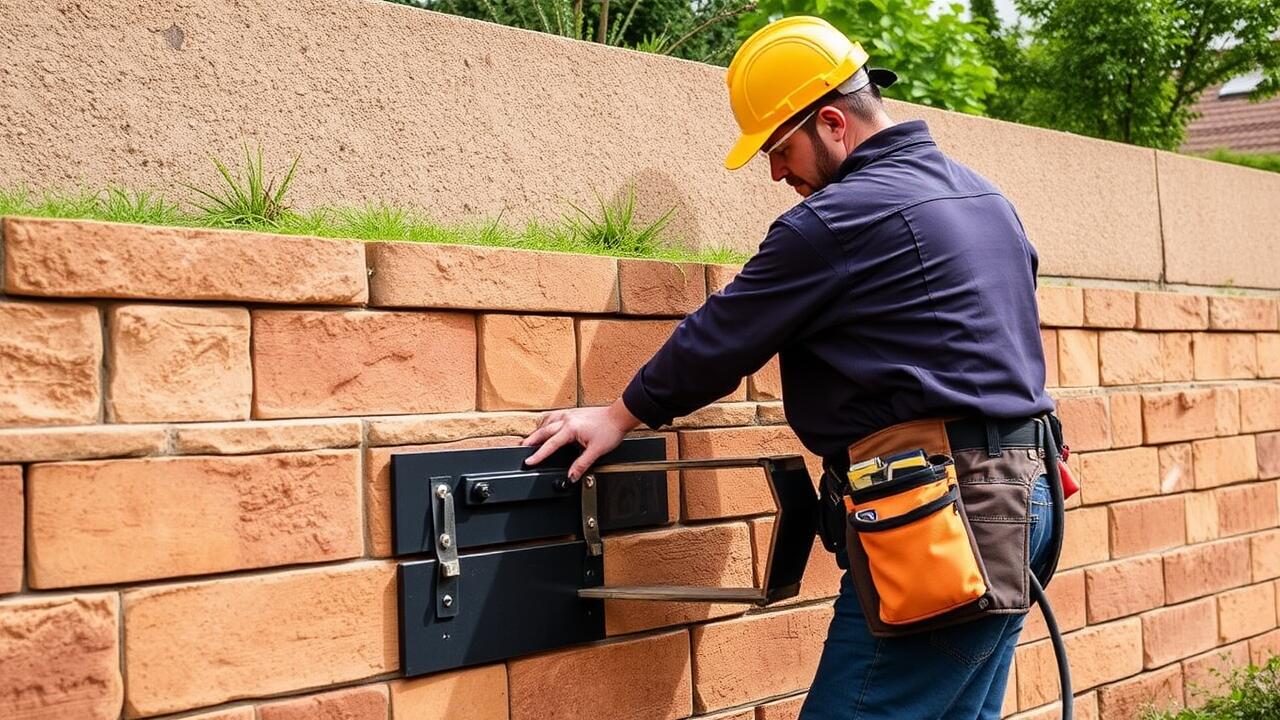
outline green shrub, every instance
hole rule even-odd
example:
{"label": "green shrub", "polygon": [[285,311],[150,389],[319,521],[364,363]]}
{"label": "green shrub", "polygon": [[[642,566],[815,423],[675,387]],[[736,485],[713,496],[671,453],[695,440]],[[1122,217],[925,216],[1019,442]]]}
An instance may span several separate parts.
{"label": "green shrub", "polygon": [[1280,154],[1254,154],[1233,152],[1224,148],[1219,148],[1204,156],[1210,159],[1250,167],[1261,170],[1273,172],[1280,172]]}
{"label": "green shrub", "polygon": [[1208,699],[1201,709],[1185,709],[1177,713],[1148,711],[1143,713],[1142,720],[1275,720],[1280,717],[1280,656],[1273,656],[1262,668],[1254,665],[1232,671],[1228,676],[1213,670],[1215,675],[1225,680],[1229,689],[1226,694]]}

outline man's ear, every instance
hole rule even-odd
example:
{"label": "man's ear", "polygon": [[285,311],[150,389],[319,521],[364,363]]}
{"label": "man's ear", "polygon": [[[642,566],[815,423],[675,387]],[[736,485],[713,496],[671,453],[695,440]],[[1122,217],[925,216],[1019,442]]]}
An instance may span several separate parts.
{"label": "man's ear", "polygon": [[843,112],[834,106],[829,105],[820,108],[817,114],[817,123],[825,128],[835,142],[843,144],[849,131],[848,120]]}

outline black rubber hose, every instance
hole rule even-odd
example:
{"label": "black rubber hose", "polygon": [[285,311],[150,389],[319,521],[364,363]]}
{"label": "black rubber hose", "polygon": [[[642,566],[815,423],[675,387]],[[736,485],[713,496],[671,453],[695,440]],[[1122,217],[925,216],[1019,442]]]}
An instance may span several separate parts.
{"label": "black rubber hose", "polygon": [[1040,606],[1050,637],[1059,671],[1059,680],[1062,697],[1062,720],[1071,720],[1073,713],[1073,699],[1070,669],[1065,647],[1056,619],[1043,589],[1035,575],[1031,574],[1031,587],[1034,600]]}
{"label": "black rubber hose", "polygon": [[[1049,417],[1044,416],[1044,434],[1045,468],[1053,506],[1054,524],[1048,556],[1043,572],[1046,585],[1056,572],[1065,532],[1065,500],[1058,467],[1059,461],[1057,444]],[[1033,598],[1040,607],[1047,626],[1058,666],[1062,701],[1062,720],[1071,720],[1073,713],[1073,698],[1069,664],[1064,642],[1043,587],[1035,572],[1029,572]]]}

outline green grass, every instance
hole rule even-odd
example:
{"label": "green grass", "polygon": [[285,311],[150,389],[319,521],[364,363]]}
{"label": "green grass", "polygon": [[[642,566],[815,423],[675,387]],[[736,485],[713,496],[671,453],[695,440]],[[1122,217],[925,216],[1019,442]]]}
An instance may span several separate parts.
{"label": "green grass", "polygon": [[[1148,709],[1140,716],[1142,720],[1274,720],[1280,717],[1280,656],[1274,656],[1261,667],[1253,665],[1232,671],[1228,676],[1213,670],[1213,674],[1225,681],[1225,694],[1210,698],[1199,698],[1205,703],[1200,709],[1186,709],[1176,712],[1157,712]],[[1197,694],[1194,686],[1191,694]]]}
{"label": "green grass", "polygon": [[1240,165],[1271,172],[1280,172],[1280,154],[1257,154],[1239,153],[1220,148],[1205,155],[1208,159]]}

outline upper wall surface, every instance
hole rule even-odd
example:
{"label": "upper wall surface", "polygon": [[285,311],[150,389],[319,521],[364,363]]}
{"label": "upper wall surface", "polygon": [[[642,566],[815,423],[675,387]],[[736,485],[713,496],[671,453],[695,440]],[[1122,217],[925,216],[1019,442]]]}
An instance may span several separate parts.
{"label": "upper wall surface", "polygon": [[[676,208],[675,231],[696,244],[754,250],[771,220],[797,200],[787,187],[773,183],[759,160],[738,173],[725,172],[720,161],[737,132],[727,108],[722,69],[472,21],[372,0],[299,0],[295,2],[192,0],[178,5],[157,0],[38,4],[0,0],[0,55],[0,186],[26,184],[37,188],[115,182],[134,187],[177,188],[181,182],[213,183],[210,155],[232,158],[245,142],[262,145],[275,166],[299,152],[303,157],[294,201],[303,206],[381,201],[424,208],[443,219],[556,217],[575,204],[616,198],[634,182],[644,216]],[[1152,151],[892,102],[889,110],[896,118],[925,117],[943,149],[992,178],[1017,206],[1048,275],[1280,287],[1278,280],[1217,263],[1201,264],[1180,248],[1163,247],[1156,156]],[[1178,173],[1177,193],[1193,200],[1196,228],[1221,228],[1223,208],[1202,203],[1201,174]],[[1213,191],[1239,200],[1276,191],[1255,188],[1256,174],[1225,167],[1213,169]],[[1167,199],[1163,242],[1202,245],[1203,235],[1171,225]],[[1254,227],[1227,237],[1243,258],[1268,235]],[[1197,268],[1163,277],[1166,256],[1172,269],[1185,260]],[[1275,221],[1261,212],[1233,222]]]}

